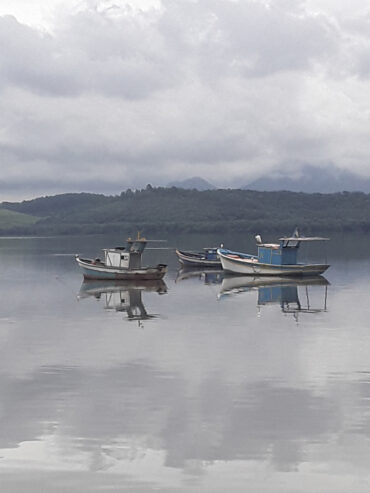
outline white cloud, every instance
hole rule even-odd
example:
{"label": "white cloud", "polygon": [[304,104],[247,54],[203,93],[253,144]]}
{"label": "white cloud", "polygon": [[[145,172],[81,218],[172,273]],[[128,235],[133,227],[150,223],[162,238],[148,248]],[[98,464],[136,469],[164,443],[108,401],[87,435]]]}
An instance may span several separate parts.
{"label": "white cloud", "polygon": [[128,8],[132,10],[146,10],[160,6],[160,0],[47,0],[47,2],[40,0],[1,0],[0,7],[0,15],[14,15],[21,23],[45,30],[51,30],[57,26],[61,16],[75,14],[83,10],[109,11],[112,16],[122,8]]}
{"label": "white cloud", "polygon": [[346,15],[327,0],[319,6],[313,1],[272,0],[264,2],[233,0],[165,0],[161,6],[147,2],[143,9],[131,8],[124,1],[112,10],[112,2],[68,3],[49,32],[20,23],[15,17],[0,17],[0,149],[2,180],[0,187],[6,199],[6,188],[33,190],[34,194],[66,190],[87,190],[95,186],[118,191],[127,186],[139,186],[147,183],[164,184],[173,179],[201,175],[220,185],[240,184],[278,167],[330,163],[370,176],[367,158],[370,150],[366,129],[370,110],[368,81],[370,44],[366,29],[367,19],[358,14],[360,3]]}

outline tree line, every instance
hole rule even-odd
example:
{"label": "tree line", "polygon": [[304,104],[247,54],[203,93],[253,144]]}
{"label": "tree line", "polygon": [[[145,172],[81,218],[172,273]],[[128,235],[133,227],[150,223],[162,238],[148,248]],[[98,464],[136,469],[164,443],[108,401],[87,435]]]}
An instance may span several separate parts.
{"label": "tree line", "polygon": [[329,194],[316,193],[312,194],[283,191],[277,192],[263,192],[248,190],[226,189],[201,191],[176,188],[153,187],[149,184],[145,189],[124,191],[120,195],[108,196],[100,194],[78,193],[63,194],[19,202],[2,202],[1,209],[29,215],[34,219],[27,224],[12,224],[11,215],[0,222],[0,235],[54,235],[97,234],[115,233],[119,230],[132,231],[141,230],[147,234],[161,232],[201,232],[218,233],[244,231],[248,232],[275,231],[282,234],[288,234],[297,226],[306,234],[340,232],[370,232],[370,195],[359,192],[345,192]]}

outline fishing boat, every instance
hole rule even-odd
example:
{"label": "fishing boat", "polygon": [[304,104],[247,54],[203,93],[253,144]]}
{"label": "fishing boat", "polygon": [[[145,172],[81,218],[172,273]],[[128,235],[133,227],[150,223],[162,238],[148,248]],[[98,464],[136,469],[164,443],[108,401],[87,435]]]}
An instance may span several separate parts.
{"label": "fishing boat", "polygon": [[142,255],[148,241],[138,234],[136,239],[127,238],[127,246],[103,249],[104,255],[104,261],[99,258],[91,259],[85,259],[76,254],[76,260],[83,273],[84,279],[97,280],[158,280],[163,278],[167,271],[167,265],[163,264],[159,264],[153,267],[142,267]]}
{"label": "fishing boat", "polygon": [[292,236],[279,238],[279,243],[263,243],[260,235],[255,236],[258,248],[258,255],[254,255],[228,250],[220,247],[217,251],[219,256],[224,270],[236,274],[260,276],[260,275],[295,276],[309,276],[320,275],[328,269],[329,264],[312,264],[298,263],[297,259],[298,255],[298,251],[302,243],[317,241],[325,241],[329,238],[317,237],[308,237],[300,236],[297,229],[296,229]]}
{"label": "fishing boat", "polygon": [[189,267],[197,267],[201,266],[206,267],[221,267],[221,262],[218,256],[217,248],[204,248],[202,252],[187,251],[183,251],[176,249],[176,254],[179,260],[184,266]]}

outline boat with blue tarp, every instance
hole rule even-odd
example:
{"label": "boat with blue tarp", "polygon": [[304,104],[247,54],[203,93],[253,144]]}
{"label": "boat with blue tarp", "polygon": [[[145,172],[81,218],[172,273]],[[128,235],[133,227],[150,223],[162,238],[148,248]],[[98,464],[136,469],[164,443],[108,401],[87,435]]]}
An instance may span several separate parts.
{"label": "boat with blue tarp", "polygon": [[330,238],[318,237],[307,237],[299,235],[297,228],[291,236],[279,238],[279,243],[263,243],[260,235],[255,236],[258,248],[258,254],[254,255],[228,250],[220,247],[217,251],[219,256],[224,270],[236,274],[250,275],[306,276],[322,275],[329,267],[328,263],[320,264],[298,263],[298,252],[302,243],[317,241],[326,241]]}
{"label": "boat with blue tarp", "polygon": [[103,249],[104,255],[104,261],[99,258],[91,259],[85,259],[76,254],[76,260],[83,273],[84,279],[99,280],[159,280],[163,278],[167,271],[167,265],[163,264],[159,264],[153,267],[142,267],[142,254],[149,240],[147,240],[138,233],[136,240],[128,237],[126,246],[120,246],[113,248]]}
{"label": "boat with blue tarp", "polygon": [[221,262],[218,256],[217,251],[217,247],[213,247],[209,248],[203,248],[203,251],[199,252],[178,250],[175,251],[180,263],[187,267],[200,267],[198,266],[207,267],[221,267]]}

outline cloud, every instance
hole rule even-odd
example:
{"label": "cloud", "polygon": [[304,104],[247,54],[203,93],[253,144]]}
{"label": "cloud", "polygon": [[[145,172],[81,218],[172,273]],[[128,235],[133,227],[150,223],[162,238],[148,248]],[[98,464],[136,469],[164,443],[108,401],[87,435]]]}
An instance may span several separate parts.
{"label": "cloud", "polygon": [[136,19],[130,16],[118,22],[97,12],[85,12],[72,17],[69,25],[53,36],[42,34],[31,28],[20,24],[11,16],[0,18],[0,35],[1,47],[0,52],[2,80],[3,85],[10,85],[27,89],[37,94],[75,97],[83,93],[99,93],[109,96],[119,96],[131,99],[145,96],[169,84],[170,77],[166,75],[162,65],[167,63],[154,45],[155,41],[146,28],[145,22],[142,26],[136,25]]}
{"label": "cloud", "polygon": [[114,8],[107,2],[85,3],[78,11],[64,11],[50,33],[22,24],[13,16],[0,17],[0,151],[3,187],[32,188],[34,183],[56,181],[59,189],[69,190],[71,181],[82,191],[91,186],[88,179],[126,186],[143,186],[147,183],[164,184],[171,180],[197,175],[211,176],[217,185],[231,185],[256,178],[273,169],[310,164],[318,165],[329,162],[368,175],[367,155],[370,149],[365,129],[369,104],[368,74],[370,42],[359,7],[344,16],[327,1],[318,8],[314,1],[267,0],[263,2],[231,0],[164,0],[159,7],[141,10],[122,5]]}

